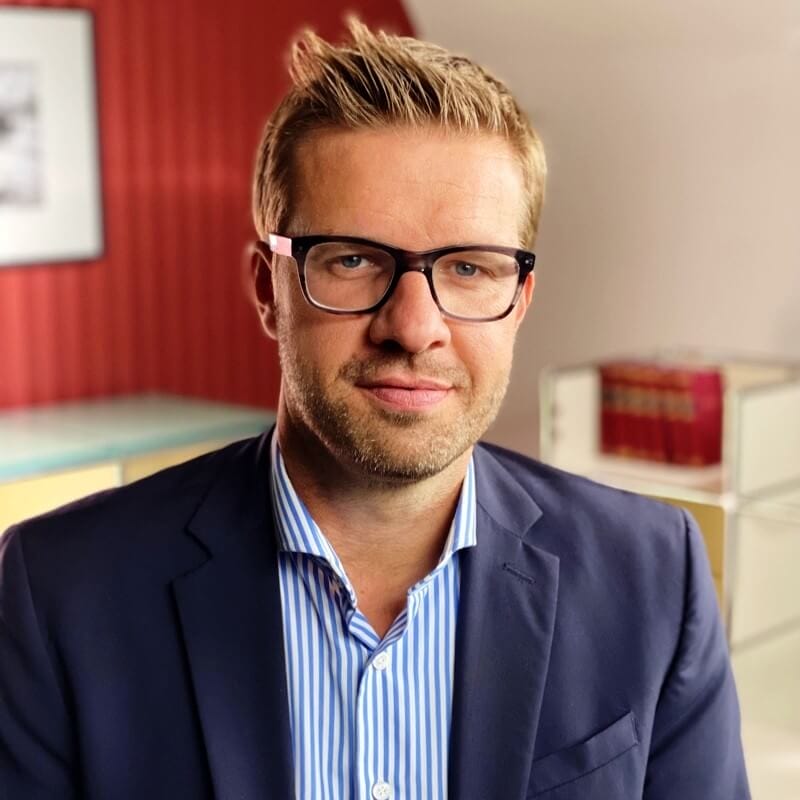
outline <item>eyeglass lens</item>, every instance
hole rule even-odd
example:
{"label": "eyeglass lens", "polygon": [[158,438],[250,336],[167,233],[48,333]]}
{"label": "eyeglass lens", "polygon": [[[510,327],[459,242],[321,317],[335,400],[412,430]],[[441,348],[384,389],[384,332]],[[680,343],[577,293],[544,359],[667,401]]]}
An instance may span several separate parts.
{"label": "eyeglass lens", "polygon": [[[395,269],[395,258],[385,250],[364,245],[341,242],[327,242],[312,246],[305,257],[305,277],[307,291],[314,302],[334,310],[355,311],[369,308],[380,302],[391,283]],[[478,319],[503,314],[512,303],[517,289],[519,269],[516,259],[510,255],[480,250],[468,250],[443,255],[434,262],[432,272],[434,290],[441,306],[446,312],[462,317]]]}

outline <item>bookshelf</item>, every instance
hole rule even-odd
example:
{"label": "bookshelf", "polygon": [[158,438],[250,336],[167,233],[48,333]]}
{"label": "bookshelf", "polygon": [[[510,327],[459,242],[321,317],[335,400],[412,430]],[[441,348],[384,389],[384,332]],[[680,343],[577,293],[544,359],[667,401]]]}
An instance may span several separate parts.
{"label": "bookshelf", "polygon": [[545,369],[540,376],[540,459],[561,468],[622,489],[678,502],[691,510],[691,503],[718,508],[724,523],[720,589],[724,616],[732,651],[754,645],[800,627],[800,593],[797,589],[800,574],[800,364],[753,360],[726,354],[673,350],[635,356],[663,365],[677,364],[719,367],[723,377],[723,430],[721,463],[706,466],[688,467],[600,453],[600,361]]}

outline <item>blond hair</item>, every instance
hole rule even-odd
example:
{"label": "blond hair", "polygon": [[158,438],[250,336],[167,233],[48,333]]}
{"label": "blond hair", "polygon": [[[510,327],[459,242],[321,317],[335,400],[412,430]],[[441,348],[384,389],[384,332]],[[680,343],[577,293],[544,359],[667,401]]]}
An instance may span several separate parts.
{"label": "blond hair", "polygon": [[289,70],[293,85],[266,123],[258,149],[253,180],[253,216],[258,233],[281,232],[291,217],[293,155],[303,138],[316,131],[327,129],[371,129],[395,125],[417,127],[436,125],[446,131],[461,134],[497,134],[509,142],[518,157],[527,191],[527,204],[521,239],[528,246],[534,245],[543,199],[546,168],[543,146],[532,125],[505,85],[472,61],[432,44],[382,31],[374,32],[352,16],[347,22],[351,39],[337,47],[308,30],[302,32],[291,48]]}

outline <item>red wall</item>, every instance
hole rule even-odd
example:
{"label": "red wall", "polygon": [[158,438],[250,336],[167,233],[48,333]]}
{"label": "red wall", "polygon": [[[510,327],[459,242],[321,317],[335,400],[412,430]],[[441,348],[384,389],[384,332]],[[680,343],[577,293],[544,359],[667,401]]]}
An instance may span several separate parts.
{"label": "red wall", "polygon": [[271,406],[276,403],[279,378],[275,346],[261,333],[255,313],[246,303],[240,276],[240,254],[253,233],[249,209],[251,166],[261,126],[286,85],[284,58],[288,39],[299,26],[309,24],[326,37],[338,35],[344,10],[356,10],[365,21],[408,33],[410,25],[399,0],[313,0],[287,3],[265,0],[80,0],[71,3],[21,2],[12,5],[85,7],[94,10],[106,255],[97,262],[0,268],[0,407],[22,406],[63,400],[153,390]]}

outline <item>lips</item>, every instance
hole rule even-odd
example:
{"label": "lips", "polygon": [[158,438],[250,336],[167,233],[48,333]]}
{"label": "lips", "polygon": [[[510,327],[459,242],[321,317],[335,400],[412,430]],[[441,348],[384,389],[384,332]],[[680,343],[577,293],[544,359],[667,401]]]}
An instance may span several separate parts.
{"label": "lips", "polygon": [[365,388],[374,388],[379,387],[396,388],[415,391],[416,390],[423,390],[446,391],[452,387],[448,383],[427,378],[406,378],[398,376],[389,376],[381,378],[373,379],[358,384]]}
{"label": "lips", "polygon": [[442,382],[427,378],[409,378],[402,376],[388,376],[358,384],[358,387],[383,405],[398,410],[421,410],[434,407],[444,400],[453,387]]}

